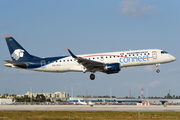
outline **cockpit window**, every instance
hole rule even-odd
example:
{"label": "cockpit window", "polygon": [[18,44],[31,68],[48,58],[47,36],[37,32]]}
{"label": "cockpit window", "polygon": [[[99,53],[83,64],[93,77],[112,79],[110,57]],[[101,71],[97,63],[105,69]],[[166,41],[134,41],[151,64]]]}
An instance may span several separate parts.
{"label": "cockpit window", "polygon": [[163,51],[161,51],[161,54],[167,54],[169,52]]}

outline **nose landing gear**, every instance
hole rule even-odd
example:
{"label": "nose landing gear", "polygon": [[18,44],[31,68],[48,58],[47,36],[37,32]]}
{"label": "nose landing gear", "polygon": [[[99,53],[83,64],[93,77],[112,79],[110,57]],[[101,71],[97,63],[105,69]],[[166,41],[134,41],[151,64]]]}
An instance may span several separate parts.
{"label": "nose landing gear", "polygon": [[93,80],[95,79],[95,75],[93,73],[90,75],[90,79]]}
{"label": "nose landing gear", "polygon": [[160,71],[158,68],[160,65],[161,64],[156,64],[156,72],[159,73]]}
{"label": "nose landing gear", "polygon": [[158,73],[161,71],[158,69],[155,71]]}

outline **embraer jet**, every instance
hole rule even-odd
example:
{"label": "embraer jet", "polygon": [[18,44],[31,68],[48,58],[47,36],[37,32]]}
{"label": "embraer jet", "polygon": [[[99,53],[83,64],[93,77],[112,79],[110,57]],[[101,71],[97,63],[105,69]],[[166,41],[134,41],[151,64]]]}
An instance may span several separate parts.
{"label": "embraer jet", "polygon": [[76,55],[73,53],[68,49],[67,49],[71,55],[67,56],[53,57],[43,58],[37,57],[28,53],[13,37],[5,37],[10,53],[12,60],[3,60],[6,62],[5,66],[8,67],[24,69],[37,71],[48,72],[55,72],[59,73],[72,72],[91,72],[90,79],[94,81],[95,77],[94,73],[98,71],[101,72],[109,74],[119,73],[120,69],[124,67],[140,66],[147,65],[155,65],[156,67],[156,72],[159,73],[160,71],[158,68],[160,64],[162,64],[172,62],[176,60],[176,58],[165,51],[158,49],[133,50],[128,51],[110,52],[106,53],[90,54],[80,55]]}
{"label": "embraer jet", "polygon": [[6,105],[11,105],[15,104],[16,100],[12,101],[14,102],[9,102],[3,103]]}

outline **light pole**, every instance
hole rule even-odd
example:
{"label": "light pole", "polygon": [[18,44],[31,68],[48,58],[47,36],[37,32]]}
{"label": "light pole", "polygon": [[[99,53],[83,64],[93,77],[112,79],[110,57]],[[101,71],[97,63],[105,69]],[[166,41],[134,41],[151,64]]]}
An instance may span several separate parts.
{"label": "light pole", "polygon": [[112,91],[110,87],[110,102],[112,105],[111,101],[112,95]]}
{"label": "light pole", "polygon": [[32,86],[30,86],[30,91],[31,93],[30,98],[30,102],[32,102]]}

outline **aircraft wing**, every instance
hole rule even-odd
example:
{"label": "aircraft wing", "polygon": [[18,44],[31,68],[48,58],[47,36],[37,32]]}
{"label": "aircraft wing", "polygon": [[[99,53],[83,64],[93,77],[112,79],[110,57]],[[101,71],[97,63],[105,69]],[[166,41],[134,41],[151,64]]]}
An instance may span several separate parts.
{"label": "aircraft wing", "polygon": [[74,54],[68,49],[67,49],[73,58],[77,59],[77,62],[80,63],[86,68],[91,71],[93,71],[100,70],[100,71],[104,69],[105,64],[104,63],[91,60],[80,57],[79,57]]}
{"label": "aircraft wing", "polygon": [[15,66],[20,67],[24,67],[22,68],[26,67],[26,64],[21,63],[13,61],[8,60],[4,60],[5,62],[13,64]]}

